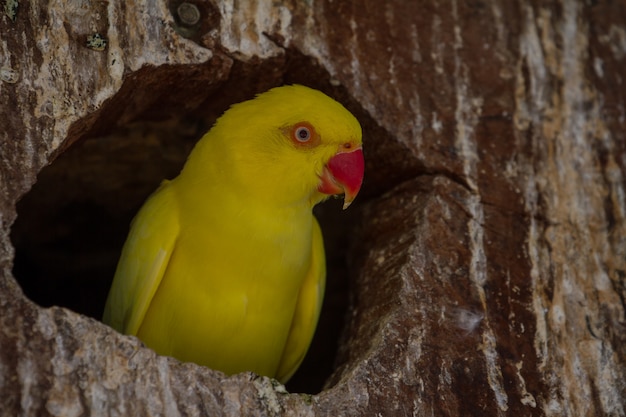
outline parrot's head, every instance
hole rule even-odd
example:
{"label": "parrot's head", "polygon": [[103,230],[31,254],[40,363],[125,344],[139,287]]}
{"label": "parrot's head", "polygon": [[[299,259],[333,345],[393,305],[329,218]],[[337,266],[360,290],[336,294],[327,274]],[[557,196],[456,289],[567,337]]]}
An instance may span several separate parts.
{"label": "parrot's head", "polygon": [[363,180],[364,170],[361,127],[355,117],[339,103],[319,91],[298,85],[274,88],[248,101],[234,105],[221,117],[208,135],[203,140],[214,141],[213,152],[225,151],[222,170],[227,170],[237,184],[247,188],[246,192],[290,204],[306,202],[312,206],[331,195],[344,194],[344,208],[348,207],[359,191]]}

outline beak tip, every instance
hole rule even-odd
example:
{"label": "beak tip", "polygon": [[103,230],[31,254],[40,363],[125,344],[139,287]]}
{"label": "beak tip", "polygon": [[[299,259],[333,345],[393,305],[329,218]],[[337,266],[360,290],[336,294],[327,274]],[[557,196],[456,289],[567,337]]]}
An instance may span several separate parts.
{"label": "beak tip", "polygon": [[348,192],[350,191],[344,189],[344,203],[342,209],[345,210],[351,205],[356,197],[358,190],[355,192]]}
{"label": "beak tip", "polygon": [[339,153],[332,157],[324,169],[323,173],[320,177],[322,182],[318,185],[318,191],[327,194],[344,194],[344,201],[343,210],[347,209],[355,198],[361,187],[363,179],[364,165],[363,153],[361,147],[353,151]]}

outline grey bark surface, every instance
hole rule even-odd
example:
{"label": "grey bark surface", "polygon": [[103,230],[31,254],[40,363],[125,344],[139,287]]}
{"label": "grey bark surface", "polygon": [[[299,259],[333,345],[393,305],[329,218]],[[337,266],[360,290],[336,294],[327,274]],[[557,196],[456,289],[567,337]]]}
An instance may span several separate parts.
{"label": "grey bark surface", "polygon": [[[573,0],[537,2],[480,1],[250,2],[196,2],[202,19],[186,27],[174,12],[180,2],[138,1],[132,5],[114,0],[107,2],[20,2],[16,14],[6,10],[0,18],[0,415],[43,416],[119,415],[304,416],[395,415],[440,416],[626,416],[626,86],[626,4],[615,1],[582,2]],[[295,82],[321,89],[344,103],[363,122],[367,180],[352,213],[345,244],[350,296],[334,368],[323,391],[315,395],[291,394],[268,379],[248,373],[227,377],[218,372],[154,354],[135,338],[123,336],[93,319],[61,307],[42,308],[27,299],[14,277],[14,243],[43,227],[35,220],[18,228],[16,204],[29,190],[44,167],[67,158],[59,176],[83,187],[49,185],[41,174],[42,201],[58,206],[97,184],[96,203],[105,213],[113,202],[130,213],[164,176],[173,174],[193,142],[173,140],[159,149],[151,133],[118,140],[110,132],[161,119],[184,120],[191,115],[209,123],[226,108],[272,86]],[[165,157],[156,172],[139,161],[174,146],[180,155]],[[92,43],[95,33],[107,40],[105,46]],[[126,152],[134,139],[143,151]],[[50,279],[42,269],[39,280]]]}

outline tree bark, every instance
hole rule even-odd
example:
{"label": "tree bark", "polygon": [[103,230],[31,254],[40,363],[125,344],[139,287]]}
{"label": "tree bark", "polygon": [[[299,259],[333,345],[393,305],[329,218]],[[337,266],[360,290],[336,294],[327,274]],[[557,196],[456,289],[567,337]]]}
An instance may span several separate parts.
{"label": "tree bark", "polygon": [[[420,1],[270,2],[194,1],[201,18],[189,24],[177,11],[181,1],[21,2],[16,13],[7,5],[0,25],[0,415],[56,415],[247,415],[626,416],[626,181],[626,3],[615,1]],[[367,178],[357,206],[328,222],[326,234],[329,259],[348,280],[349,305],[334,309],[331,296],[329,321],[340,322],[348,308],[332,372],[319,395],[290,394],[272,380],[249,373],[231,376],[155,354],[134,338],[120,335],[98,321],[63,307],[42,308],[28,299],[20,287],[61,286],[62,274],[51,271],[81,261],[75,252],[61,251],[33,277],[14,280],[14,257],[30,245],[51,246],[50,233],[83,214],[63,208],[91,191],[90,206],[128,216],[162,178],[175,173],[193,141],[183,139],[205,129],[227,106],[279,84],[296,82],[319,88],[345,104],[363,123]],[[16,203],[34,185],[39,174],[37,203],[16,211]],[[100,306],[111,278],[104,276],[98,290],[82,301]],[[152,126],[150,133],[119,135],[137,126]],[[190,132],[174,135],[161,121]],[[165,156],[157,149],[174,150],[176,156]],[[99,273],[81,275],[82,284]]]}

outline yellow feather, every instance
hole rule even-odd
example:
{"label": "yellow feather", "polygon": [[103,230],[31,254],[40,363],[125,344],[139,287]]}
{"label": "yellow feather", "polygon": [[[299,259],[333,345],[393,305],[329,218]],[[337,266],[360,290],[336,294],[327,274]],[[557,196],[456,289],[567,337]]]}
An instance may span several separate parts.
{"label": "yellow feather", "polygon": [[120,331],[129,334],[136,334],[167,266],[179,230],[178,223],[177,208],[166,180],[162,185],[147,201],[133,221],[131,229],[119,261],[114,284],[111,288],[104,312],[103,321]]}
{"label": "yellow feather", "polygon": [[[136,335],[158,353],[197,363],[231,374],[243,371],[252,371],[286,381],[291,377],[303,359],[314,333],[322,302],[325,279],[325,259],[321,232],[311,208],[327,196],[317,191],[323,168],[345,143],[361,146],[361,131],[358,122],[343,106],[319,92],[300,86],[274,88],[252,100],[232,106],[196,145],[180,175],[172,181],[166,181],[146,202],[134,220],[122,253],[106,305],[103,320],[121,332]],[[321,139],[320,144],[300,147],[288,137],[288,128],[300,122],[309,122]]]}

